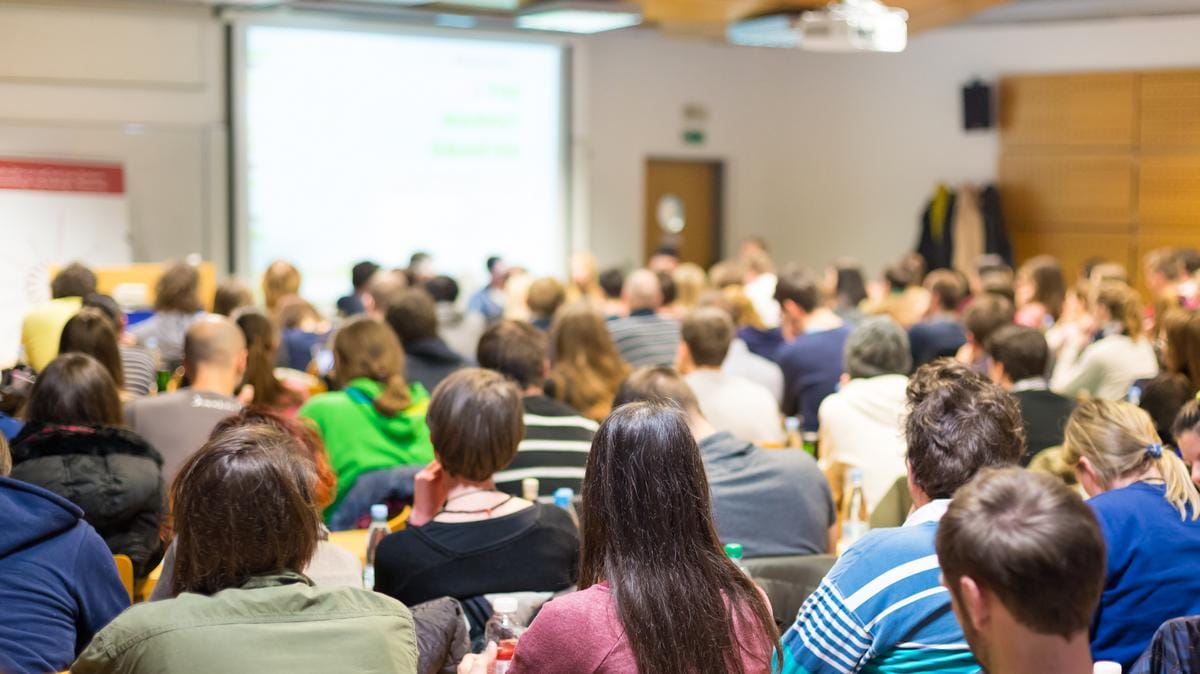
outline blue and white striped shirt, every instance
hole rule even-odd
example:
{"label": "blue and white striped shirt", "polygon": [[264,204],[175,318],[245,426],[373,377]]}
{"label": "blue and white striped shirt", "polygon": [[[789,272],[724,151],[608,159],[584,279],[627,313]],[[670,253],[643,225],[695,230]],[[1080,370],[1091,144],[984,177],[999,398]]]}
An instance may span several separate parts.
{"label": "blue and white striped shirt", "polygon": [[872,531],[844,554],[801,609],[795,623],[783,637],[783,666],[774,670],[783,674],[845,674],[862,672],[870,674],[973,674],[980,671],[951,608],[949,592],[940,585],[940,572],[934,542],[938,521],[945,512],[950,501],[938,499],[917,510],[902,527]]}

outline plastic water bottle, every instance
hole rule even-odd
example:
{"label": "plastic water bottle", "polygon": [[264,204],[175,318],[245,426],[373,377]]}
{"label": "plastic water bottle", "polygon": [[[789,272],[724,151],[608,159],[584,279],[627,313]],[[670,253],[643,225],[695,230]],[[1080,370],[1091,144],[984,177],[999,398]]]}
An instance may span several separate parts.
{"label": "plastic water bottle", "polygon": [[526,478],[522,480],[522,495],[525,500],[533,502],[537,502],[540,491],[540,483],[538,478]]}
{"label": "plastic water bottle", "polygon": [[375,556],[378,545],[390,532],[388,524],[388,507],[384,504],[376,504],[371,506],[370,510],[372,521],[367,532],[366,562],[363,574],[363,582],[365,589],[373,590],[375,586]]}
{"label": "plastic water bottle", "polygon": [[579,518],[573,504],[574,497],[574,493],[573,489],[566,487],[562,487],[554,491],[554,501],[555,505],[567,511],[567,512],[578,529],[579,526]]}
{"label": "plastic water bottle", "polygon": [[860,468],[852,467],[849,471],[849,478],[842,506],[842,520],[841,535],[837,550],[839,557],[869,531],[869,511],[866,501],[863,488],[863,476]]}
{"label": "plastic water bottle", "polygon": [[789,416],[784,419],[784,424],[786,436],[785,446],[789,448],[799,449],[803,447],[803,440],[801,430],[802,423],[800,418],[793,416]]}
{"label": "plastic water bottle", "polygon": [[154,365],[156,376],[156,384],[158,392],[163,392],[167,390],[172,374],[169,370],[166,370],[163,361],[161,351],[156,337],[148,337],[145,341],[144,345],[149,354]]}
{"label": "plastic water bottle", "polygon": [[518,603],[515,597],[498,597],[493,604],[493,615],[487,622],[485,628],[485,642],[495,642],[497,646],[497,658],[494,670],[495,674],[505,674],[508,670],[515,653],[518,640],[525,628],[517,618]]}
{"label": "plastic water bottle", "polygon": [[724,551],[727,557],[745,574],[749,577],[750,575],[749,571],[744,564],[743,559],[744,549],[740,543],[729,543],[724,545]]}

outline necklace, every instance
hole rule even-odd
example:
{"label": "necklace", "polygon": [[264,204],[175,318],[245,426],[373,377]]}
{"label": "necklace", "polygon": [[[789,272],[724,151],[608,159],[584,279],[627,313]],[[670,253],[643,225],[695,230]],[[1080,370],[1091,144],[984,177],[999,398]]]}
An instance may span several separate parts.
{"label": "necklace", "polygon": [[[447,514],[470,515],[483,513],[490,518],[493,512],[510,502],[515,498],[513,495],[506,495],[506,498],[495,504],[489,507],[472,510],[453,510],[443,507],[438,514]],[[496,493],[489,490],[476,490],[457,495],[446,502],[447,505],[454,500],[470,495],[482,493]]]}

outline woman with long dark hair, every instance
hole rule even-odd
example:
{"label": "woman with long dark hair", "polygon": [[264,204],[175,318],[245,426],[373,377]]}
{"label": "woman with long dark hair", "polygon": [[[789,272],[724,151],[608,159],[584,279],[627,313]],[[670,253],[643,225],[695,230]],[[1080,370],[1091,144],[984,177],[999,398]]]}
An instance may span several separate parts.
{"label": "woman with long dark hair", "polygon": [[242,384],[251,387],[253,393],[252,404],[281,412],[293,417],[300,405],[307,400],[307,392],[298,388],[290,388],[275,373],[276,358],[279,346],[279,334],[273,322],[266,316],[256,311],[249,311],[239,314],[235,321],[245,337],[247,346],[247,362]]}
{"label": "woman with long dark hair", "polygon": [[[602,424],[594,440],[583,485],[580,591],[548,603],[519,641],[510,672],[616,672],[716,674],[759,674],[770,670],[772,648],[778,646],[778,633],[768,604],[754,584],[723,553],[712,520],[708,485],[699,451],[681,411],[658,403],[634,403],[620,407]],[[464,662],[464,672],[475,662]]]}

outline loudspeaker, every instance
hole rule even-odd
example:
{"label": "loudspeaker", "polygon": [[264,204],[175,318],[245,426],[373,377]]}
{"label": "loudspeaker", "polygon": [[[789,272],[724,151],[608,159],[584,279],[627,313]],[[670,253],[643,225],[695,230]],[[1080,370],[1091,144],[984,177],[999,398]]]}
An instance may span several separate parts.
{"label": "loudspeaker", "polygon": [[964,130],[989,129],[993,127],[993,87],[978,80],[962,87]]}

